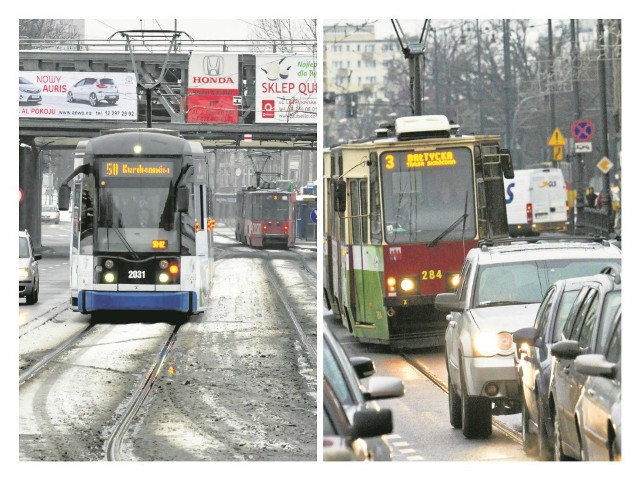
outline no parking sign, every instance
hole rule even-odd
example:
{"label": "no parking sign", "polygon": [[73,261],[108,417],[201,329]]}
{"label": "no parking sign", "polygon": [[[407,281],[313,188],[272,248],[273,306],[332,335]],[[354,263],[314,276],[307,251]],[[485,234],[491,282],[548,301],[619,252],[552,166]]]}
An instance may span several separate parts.
{"label": "no parking sign", "polygon": [[594,131],[594,126],[589,120],[585,119],[579,119],[572,124],[571,131],[573,137],[576,142],[585,142],[589,141],[593,137]]}

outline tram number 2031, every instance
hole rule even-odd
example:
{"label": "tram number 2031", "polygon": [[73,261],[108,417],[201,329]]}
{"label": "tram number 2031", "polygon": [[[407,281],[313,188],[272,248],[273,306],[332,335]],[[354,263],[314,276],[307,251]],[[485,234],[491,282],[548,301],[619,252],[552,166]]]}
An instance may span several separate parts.
{"label": "tram number 2031", "polygon": [[423,270],[422,273],[422,280],[426,280],[424,281],[430,280],[441,279],[442,277],[442,271],[440,270]]}
{"label": "tram number 2031", "polygon": [[128,278],[131,279],[144,279],[145,277],[145,273],[147,273],[143,270],[130,270],[128,273]]}

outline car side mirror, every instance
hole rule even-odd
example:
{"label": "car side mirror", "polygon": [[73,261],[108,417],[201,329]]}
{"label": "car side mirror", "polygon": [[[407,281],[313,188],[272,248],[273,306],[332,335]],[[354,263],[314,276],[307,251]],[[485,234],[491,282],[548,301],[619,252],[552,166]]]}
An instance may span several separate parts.
{"label": "car side mirror", "polygon": [[534,327],[526,327],[518,330],[513,333],[513,342],[518,345],[526,344],[530,346],[536,346],[537,329]]}
{"label": "car side mirror", "polygon": [[462,312],[464,309],[464,302],[459,301],[456,293],[442,293],[436,295],[435,303],[435,307],[437,310],[449,313],[450,312]]}
{"label": "car side mirror", "polygon": [[36,260],[37,261],[42,259],[42,255],[40,254],[34,254],[33,256],[34,260]]}
{"label": "car side mirror", "polygon": [[350,361],[359,379],[361,379],[372,376],[376,372],[374,362],[370,358],[366,357],[354,356],[355,357],[350,357]]}
{"label": "car side mirror", "polygon": [[392,433],[393,429],[392,410],[384,408],[378,410],[370,409],[355,411],[351,431],[352,438],[366,438],[379,436]]}
{"label": "car side mirror", "polygon": [[573,360],[582,353],[579,345],[577,341],[573,340],[563,340],[552,344],[551,349],[551,354],[556,357],[563,359]]}

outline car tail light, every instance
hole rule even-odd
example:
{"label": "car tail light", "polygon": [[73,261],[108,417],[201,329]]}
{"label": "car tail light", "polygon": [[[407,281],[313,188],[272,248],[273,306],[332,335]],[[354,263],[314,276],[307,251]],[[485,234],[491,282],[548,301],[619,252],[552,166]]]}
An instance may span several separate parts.
{"label": "car tail light", "polygon": [[96,88],[101,88],[99,89],[107,88],[107,85],[106,84],[98,83],[97,85],[96,83]]}
{"label": "car tail light", "polygon": [[532,223],[532,205],[531,203],[527,203],[526,206],[526,215],[527,223],[530,224]]}

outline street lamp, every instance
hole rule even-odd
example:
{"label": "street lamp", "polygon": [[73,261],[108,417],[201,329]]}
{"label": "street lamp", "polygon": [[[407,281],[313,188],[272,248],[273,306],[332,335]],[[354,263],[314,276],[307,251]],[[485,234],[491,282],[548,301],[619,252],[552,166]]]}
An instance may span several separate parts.
{"label": "street lamp", "polygon": [[[538,99],[546,95],[542,93],[537,95],[533,95],[525,97],[518,102],[514,110],[512,118],[507,120],[510,126],[510,130],[512,133],[510,140],[509,147],[513,155],[514,154],[518,136],[517,133],[518,125],[517,121],[520,110],[524,103],[528,102],[529,100]],[[524,168],[522,156],[519,153],[514,162],[514,169],[517,164],[519,168]]]}

